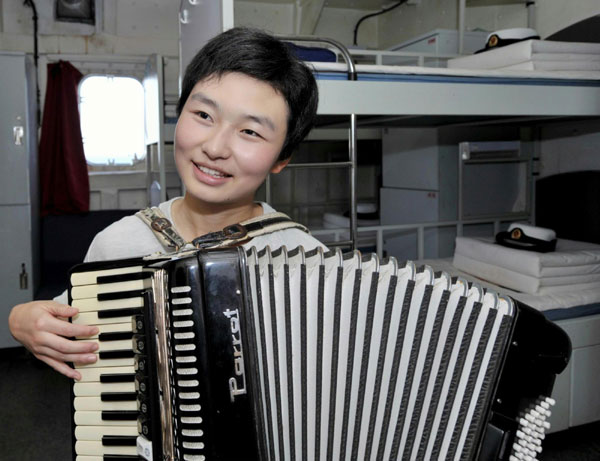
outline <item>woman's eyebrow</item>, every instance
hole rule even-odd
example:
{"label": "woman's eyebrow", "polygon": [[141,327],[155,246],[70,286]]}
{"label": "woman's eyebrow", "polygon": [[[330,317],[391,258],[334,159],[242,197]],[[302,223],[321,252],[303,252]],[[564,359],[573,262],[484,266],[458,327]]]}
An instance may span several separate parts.
{"label": "woman's eyebrow", "polygon": [[271,131],[276,131],[276,129],[275,125],[271,119],[269,117],[265,116],[254,115],[250,114],[246,114],[243,118],[257,123],[264,126],[268,127]]}
{"label": "woman's eyebrow", "polygon": [[204,94],[200,92],[191,94],[190,99],[207,104],[208,105],[215,109],[219,109],[219,106],[217,102]]}

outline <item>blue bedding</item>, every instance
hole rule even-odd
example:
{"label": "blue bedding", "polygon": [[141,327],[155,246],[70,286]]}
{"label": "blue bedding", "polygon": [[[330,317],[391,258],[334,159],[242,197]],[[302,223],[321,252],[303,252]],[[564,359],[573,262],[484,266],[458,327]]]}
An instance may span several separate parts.
{"label": "blue bedding", "polygon": [[593,303],[593,304],[563,308],[552,309],[547,311],[543,311],[543,313],[547,319],[554,321],[582,317],[591,315],[600,314],[600,303]]}

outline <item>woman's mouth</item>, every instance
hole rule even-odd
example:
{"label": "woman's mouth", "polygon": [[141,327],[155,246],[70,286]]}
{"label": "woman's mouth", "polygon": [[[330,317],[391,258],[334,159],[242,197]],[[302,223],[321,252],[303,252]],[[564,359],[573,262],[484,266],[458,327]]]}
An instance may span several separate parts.
{"label": "woman's mouth", "polygon": [[194,163],[197,169],[201,171],[202,173],[206,174],[215,178],[225,178],[230,177],[232,176],[221,171],[210,168],[196,163]]}

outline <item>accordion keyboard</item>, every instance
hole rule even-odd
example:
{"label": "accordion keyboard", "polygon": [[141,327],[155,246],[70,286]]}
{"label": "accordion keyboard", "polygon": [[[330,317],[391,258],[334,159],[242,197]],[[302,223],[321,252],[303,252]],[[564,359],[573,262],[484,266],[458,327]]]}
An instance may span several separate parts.
{"label": "accordion keyboard", "polygon": [[139,266],[71,274],[71,304],[81,312],[73,319],[74,323],[99,326],[99,335],[89,338],[76,338],[80,340],[98,342],[97,360],[94,364],[76,366],[83,378],[73,386],[74,427],[76,461],[100,461],[138,459],[136,445],[138,433],[138,401],[136,389],[136,371],[134,361],[133,322],[136,314],[140,313],[147,298],[146,292],[151,283],[150,272],[143,272]]}

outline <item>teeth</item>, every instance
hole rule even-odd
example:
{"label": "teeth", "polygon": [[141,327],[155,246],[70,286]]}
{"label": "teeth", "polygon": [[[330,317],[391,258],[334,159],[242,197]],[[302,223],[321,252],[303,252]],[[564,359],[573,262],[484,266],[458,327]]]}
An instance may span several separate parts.
{"label": "teeth", "polygon": [[229,176],[225,174],[220,172],[203,166],[197,165],[198,168],[203,172],[210,175],[215,177],[222,178]]}

